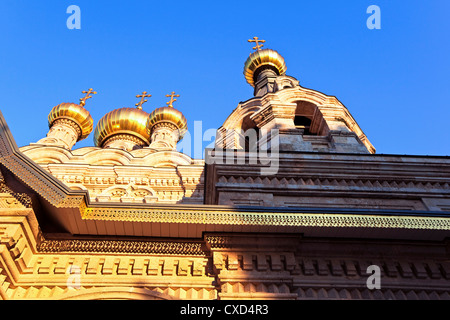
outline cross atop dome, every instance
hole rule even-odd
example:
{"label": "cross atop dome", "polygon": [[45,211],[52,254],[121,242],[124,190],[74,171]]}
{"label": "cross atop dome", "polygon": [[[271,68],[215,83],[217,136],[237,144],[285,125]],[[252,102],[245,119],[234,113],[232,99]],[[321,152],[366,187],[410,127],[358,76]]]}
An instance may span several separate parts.
{"label": "cross atop dome", "polygon": [[147,97],[151,97],[152,95],[146,93],[148,92],[144,91],[143,91],[141,95],[136,95],[137,98],[141,98],[140,102],[134,105],[138,108],[137,109],[143,110],[142,109],[142,105],[149,100],[145,99]]}
{"label": "cross atop dome", "polygon": [[253,37],[253,40],[251,39],[248,40],[248,42],[255,42],[256,46],[252,48],[255,50],[259,51],[263,46],[263,44],[259,44],[259,43],[263,43],[267,42],[265,40],[261,40],[257,37]]}
{"label": "cross atop dome", "polygon": [[81,98],[80,99],[80,105],[83,106],[84,106],[87,99],[92,98],[91,94],[97,94],[96,90],[95,92],[91,87],[88,91],[83,91],[81,92],[85,94],[85,97]]}
{"label": "cross atop dome", "polygon": [[170,95],[166,95],[166,97],[170,97],[170,101],[165,103],[170,107],[173,107],[173,102],[177,101],[178,100],[173,98],[176,97],[180,97],[180,95],[179,94],[175,94],[175,93],[173,90],[172,93]]}

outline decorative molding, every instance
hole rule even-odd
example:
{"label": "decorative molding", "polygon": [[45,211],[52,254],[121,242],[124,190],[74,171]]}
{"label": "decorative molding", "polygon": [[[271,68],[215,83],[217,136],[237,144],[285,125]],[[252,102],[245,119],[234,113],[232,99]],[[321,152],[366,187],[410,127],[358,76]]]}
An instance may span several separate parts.
{"label": "decorative molding", "polygon": [[170,122],[159,122],[152,126],[152,132],[153,132],[157,129],[161,128],[165,128],[170,130],[173,131],[179,130],[177,126],[174,124]]}
{"label": "decorative molding", "polygon": [[109,145],[114,143],[115,142],[127,141],[132,143],[139,147],[148,146],[148,143],[137,137],[131,134],[117,134],[112,136],[103,142],[102,145],[103,148],[108,148]]}
{"label": "decorative molding", "polygon": [[201,242],[177,241],[142,241],[120,240],[76,240],[72,239],[66,240],[61,240],[45,239],[41,238],[38,242],[37,248],[40,253],[84,253],[111,253],[134,254],[144,254],[185,255],[204,256]]}
{"label": "decorative molding", "polygon": [[229,237],[221,235],[206,235],[205,237],[205,241],[209,246],[212,249],[225,248],[229,248],[233,242],[231,237]]}
{"label": "decorative molding", "polygon": [[25,206],[14,197],[9,194],[4,194],[0,193],[0,208],[25,208]]}
{"label": "decorative molding", "polygon": [[7,197],[2,197],[1,201],[5,205],[0,207],[12,207],[16,208],[18,207],[31,208],[32,204],[32,202],[31,197],[24,193],[16,193],[11,190],[6,184],[5,179],[1,176],[1,172],[0,175],[0,193],[4,193],[8,195]]}
{"label": "decorative molding", "polygon": [[219,184],[223,183],[232,184],[255,184],[259,187],[270,187],[279,186],[285,188],[287,185],[293,187],[313,187],[332,186],[337,187],[356,188],[359,190],[370,189],[402,191],[400,189],[410,189],[417,189],[421,192],[432,189],[448,190],[450,193],[450,181],[439,180],[441,181],[425,180],[420,181],[409,179],[397,179],[388,180],[377,178],[371,178],[359,179],[347,177],[345,178],[308,176],[297,177],[293,176],[289,177],[268,177],[250,176],[238,175],[221,175],[218,179]]}
{"label": "decorative molding", "polygon": [[65,125],[69,126],[74,129],[77,135],[76,140],[81,137],[82,133],[80,126],[74,121],[70,119],[66,118],[58,118],[52,123],[51,128],[60,125]]}
{"label": "decorative molding", "polygon": [[100,208],[91,207],[83,209],[82,214],[82,219],[116,221],[156,222],[173,223],[232,225],[276,226],[289,227],[295,226],[310,227],[355,228],[417,229],[418,230],[450,230],[450,219],[442,217],[393,216],[379,216],[372,214],[341,214],[319,213],[289,213],[267,212],[221,211],[212,211],[200,210],[190,211],[181,209],[177,210],[136,209],[108,208]]}
{"label": "decorative molding", "polygon": [[56,204],[54,205],[58,208],[79,208],[85,203],[85,199],[84,196],[68,196],[63,199],[63,200]]}

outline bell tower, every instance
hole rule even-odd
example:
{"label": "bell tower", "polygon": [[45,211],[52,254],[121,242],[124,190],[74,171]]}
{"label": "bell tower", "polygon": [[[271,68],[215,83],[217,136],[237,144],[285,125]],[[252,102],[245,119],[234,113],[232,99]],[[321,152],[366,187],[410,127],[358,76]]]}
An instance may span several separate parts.
{"label": "bell tower", "polygon": [[320,92],[302,87],[296,78],[286,75],[287,68],[284,58],[276,51],[268,48],[262,49],[264,41],[256,37],[247,41],[255,43],[254,52],[250,54],[245,62],[243,71],[245,79],[254,89],[254,97],[239,104],[219,129],[216,138],[216,149],[245,149],[249,147],[248,136],[248,129],[258,132],[258,142],[249,145],[251,149],[263,148],[270,149],[276,146],[279,151],[329,152],[338,153],[375,153],[375,149],[365,135],[346,107],[336,97],[326,95]]}

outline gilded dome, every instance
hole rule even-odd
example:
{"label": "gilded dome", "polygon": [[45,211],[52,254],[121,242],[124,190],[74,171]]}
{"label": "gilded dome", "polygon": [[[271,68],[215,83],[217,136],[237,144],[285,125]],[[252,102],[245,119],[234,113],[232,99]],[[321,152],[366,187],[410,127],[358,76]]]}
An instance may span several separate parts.
{"label": "gilded dome", "polygon": [[147,132],[146,124],[149,114],[141,109],[135,108],[119,108],[108,113],[101,118],[97,124],[94,135],[94,142],[96,146],[101,147],[106,140],[113,135],[122,134],[129,134],[139,138],[149,145],[150,136]]}
{"label": "gilded dome", "polygon": [[81,130],[81,134],[77,141],[79,141],[85,138],[92,132],[93,128],[93,120],[89,112],[85,108],[78,104],[72,103],[61,103],[53,108],[49,114],[48,123],[50,128],[56,120],[65,118],[71,120],[77,124]]}
{"label": "gilded dome", "polygon": [[254,86],[255,80],[255,73],[257,69],[263,66],[268,66],[272,68],[280,75],[284,75],[286,71],[286,65],[284,59],[277,51],[270,49],[264,49],[262,50],[258,50],[252,53],[248,58],[245,63],[244,70],[244,75],[246,80],[250,85]]}
{"label": "gilded dome", "polygon": [[166,106],[166,107],[157,108],[150,114],[148,118],[147,125],[148,133],[151,134],[151,130],[154,125],[160,122],[169,122],[175,125],[179,129],[180,133],[180,140],[187,130],[187,121],[185,117],[181,112],[174,108]]}

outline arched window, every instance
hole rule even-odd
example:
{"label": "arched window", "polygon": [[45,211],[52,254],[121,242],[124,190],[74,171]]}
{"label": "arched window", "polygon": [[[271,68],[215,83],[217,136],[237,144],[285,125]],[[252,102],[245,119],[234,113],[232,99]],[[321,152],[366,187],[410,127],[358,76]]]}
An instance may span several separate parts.
{"label": "arched window", "polygon": [[304,129],[304,135],[312,135],[321,136],[326,135],[327,126],[325,122],[321,113],[316,105],[310,102],[301,100],[296,102],[297,106],[295,111],[295,115],[294,122],[295,126],[300,129]]}
{"label": "arched window", "polygon": [[250,118],[252,114],[248,114],[242,121],[241,129],[242,131],[241,132],[244,136],[245,142],[245,146],[241,146],[247,151],[253,151],[257,150],[258,147],[257,142],[259,139],[259,133],[260,135],[259,129],[254,121],[250,119]]}

